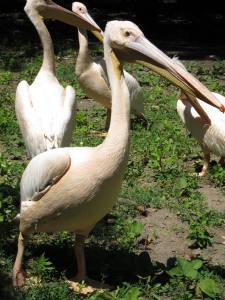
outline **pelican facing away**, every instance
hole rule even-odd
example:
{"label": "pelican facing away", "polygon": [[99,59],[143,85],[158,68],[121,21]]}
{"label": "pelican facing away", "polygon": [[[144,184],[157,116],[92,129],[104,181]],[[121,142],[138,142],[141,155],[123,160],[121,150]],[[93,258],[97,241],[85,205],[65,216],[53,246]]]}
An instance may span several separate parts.
{"label": "pelican facing away", "polygon": [[[98,59],[93,60],[89,54],[88,45],[88,38],[86,29],[78,27],[79,49],[75,70],[78,82],[84,90],[87,95],[94,100],[98,102],[107,108],[106,130],[110,122],[111,96],[111,91],[107,74],[106,69],[106,63],[104,58]],[[131,112],[139,117],[144,118],[144,97],[142,89],[138,82],[132,75],[125,71],[124,72],[125,79],[130,93],[131,108]],[[93,22],[92,25],[98,26],[89,14],[85,5],[79,2],[73,2],[72,7],[72,11],[76,13],[84,18]],[[92,32],[102,43],[103,39],[103,35],[102,31],[99,32],[93,31]]]}
{"label": "pelican facing away", "polygon": [[[220,157],[220,163],[224,164],[225,150],[225,115],[217,109],[206,103],[198,99],[192,97],[187,93],[182,92],[180,98],[177,102],[177,111],[182,121],[193,136],[197,140],[201,147],[203,151],[204,155],[204,161],[203,166],[201,172],[197,175],[204,176],[208,168],[210,160],[210,153]],[[225,105],[225,97],[217,93],[213,93],[216,98]],[[186,69],[184,65],[176,58],[172,58],[176,63],[181,65],[185,69]]]}
{"label": "pelican facing away", "polygon": [[21,285],[24,281],[24,276],[22,270],[22,263],[26,237],[35,232],[49,232],[65,230],[76,232],[75,254],[76,253],[78,271],[75,280],[80,281],[86,279],[86,272],[84,252],[84,240],[95,225],[112,207],[118,196],[122,183],[122,178],[127,164],[129,148],[130,96],[124,76],[123,66],[121,61],[124,57],[131,62],[138,62],[146,65],[168,78],[177,85],[184,87],[187,92],[200,94],[204,100],[209,102],[216,106],[220,107],[220,103],[212,97],[208,97],[207,89],[201,89],[201,84],[188,73],[178,66],[145,38],[142,32],[134,23],[127,21],[112,21],[107,24],[104,37],[104,53],[109,81],[112,93],[112,102],[111,119],[108,134],[103,143],[95,147],[72,147],[53,149],[42,153],[33,158],[28,165],[23,174],[21,181],[20,235],[18,241],[18,251],[13,270],[13,285]]}
{"label": "pelican facing away", "polygon": [[75,94],[74,89],[70,86],[64,87],[60,85],[55,75],[55,66],[53,44],[49,33],[44,23],[43,18],[54,18],[74,26],[84,27],[88,29],[97,30],[93,25],[77,14],[63,8],[50,0],[27,0],[25,7],[25,11],[28,16],[35,27],[41,40],[43,48],[43,63],[33,83],[29,86],[26,81],[19,82],[16,92],[16,101],[15,105],[17,118],[25,143],[28,154],[32,157],[41,152],[57,147],[69,145],[71,139],[75,116]]}

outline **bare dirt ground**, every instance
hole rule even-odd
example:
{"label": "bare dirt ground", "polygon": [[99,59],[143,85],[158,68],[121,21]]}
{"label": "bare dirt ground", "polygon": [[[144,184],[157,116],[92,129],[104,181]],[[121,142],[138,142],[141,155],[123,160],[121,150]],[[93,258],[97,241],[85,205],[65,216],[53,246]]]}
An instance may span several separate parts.
{"label": "bare dirt ground", "polygon": [[167,209],[163,208],[164,209],[149,209],[149,213],[147,217],[143,217],[139,220],[144,224],[144,228],[140,242],[145,246],[143,248],[148,251],[152,260],[162,263],[167,266],[174,261],[175,257],[180,256],[190,258],[192,253],[188,246],[188,241],[186,238],[188,234],[188,226],[180,221],[174,213]]}
{"label": "bare dirt ground", "polygon": [[225,194],[217,188],[211,185],[210,186],[210,182],[204,179],[202,180],[204,181],[200,181],[199,186],[199,192],[205,197],[206,201],[207,204],[210,209],[214,209],[219,211],[222,212],[225,210]]}
{"label": "bare dirt ground", "polygon": [[[147,217],[142,217],[138,219],[144,224],[144,229],[140,240],[141,248],[149,253],[151,260],[159,262],[167,266],[173,264],[176,257],[184,257],[188,259],[195,257],[201,257],[209,263],[212,267],[216,267],[220,266],[220,270],[225,268],[225,226],[210,229],[210,233],[213,237],[213,241],[212,246],[210,246],[205,249],[193,249],[191,246],[191,241],[187,240],[188,232],[188,225],[184,223],[170,210],[164,208],[159,210],[151,209],[149,211]],[[220,211],[225,209],[225,198],[222,192],[214,187],[209,185],[208,183],[201,183],[199,190],[204,196],[210,208]]]}
{"label": "bare dirt ground", "polygon": [[90,99],[86,99],[86,98],[84,99],[80,99],[77,104],[77,110],[80,111],[84,111],[88,110],[94,106],[95,106],[99,105],[94,101]]}

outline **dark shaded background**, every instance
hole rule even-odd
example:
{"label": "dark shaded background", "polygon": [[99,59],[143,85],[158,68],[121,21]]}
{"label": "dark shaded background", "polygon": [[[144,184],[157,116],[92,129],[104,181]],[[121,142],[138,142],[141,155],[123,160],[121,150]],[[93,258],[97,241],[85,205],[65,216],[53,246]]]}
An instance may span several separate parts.
{"label": "dark shaded background", "polygon": [[[225,12],[223,0],[203,1],[199,0],[103,0],[84,0],[91,13],[102,28],[104,28],[106,21],[113,19],[128,19],[134,21],[144,32],[149,39],[164,51],[168,51],[174,54],[178,54],[182,58],[206,58],[210,56],[225,57]],[[22,10],[26,0],[17,0],[11,1],[1,0],[0,25],[5,30],[1,30],[1,37],[2,45],[15,46],[19,47],[23,43],[33,40],[39,42],[35,30]],[[49,22],[48,27],[56,44],[64,39],[68,44],[74,40],[74,29],[57,22]],[[59,4],[71,9],[72,0],[54,0]]]}

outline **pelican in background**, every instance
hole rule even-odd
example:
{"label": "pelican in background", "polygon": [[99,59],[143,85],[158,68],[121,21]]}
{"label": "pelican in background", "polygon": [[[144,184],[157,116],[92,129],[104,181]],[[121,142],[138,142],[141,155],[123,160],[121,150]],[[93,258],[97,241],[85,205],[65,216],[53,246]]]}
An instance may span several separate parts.
{"label": "pelican in background", "polygon": [[[187,93],[181,92],[180,98],[177,102],[177,111],[182,121],[195,139],[197,140],[201,147],[203,151],[204,155],[204,161],[202,169],[198,174],[200,177],[204,176],[208,168],[210,160],[210,153],[220,157],[219,163],[224,164],[225,150],[225,116],[222,112],[197,98],[196,98]],[[218,100],[225,105],[225,97],[217,93],[213,93]],[[172,59],[182,67],[186,70],[185,66],[176,57]]]}
{"label": "pelican in background", "polygon": [[24,10],[38,32],[43,48],[43,63],[33,83],[29,86],[26,80],[19,83],[16,92],[16,101],[15,106],[17,119],[23,136],[28,154],[32,157],[40,153],[53,148],[68,146],[71,140],[75,117],[75,90],[70,86],[64,87],[60,85],[55,75],[55,65],[53,45],[50,35],[44,23],[43,18],[54,18],[73,26],[78,26],[93,30],[99,30],[82,17],[56,4],[50,0],[27,0]]}
{"label": "pelican in background", "polygon": [[112,21],[107,24],[104,36],[104,53],[109,81],[112,93],[112,102],[111,119],[108,134],[103,143],[95,147],[71,147],[54,149],[41,153],[32,159],[23,173],[20,186],[21,192],[20,233],[18,240],[18,251],[13,270],[13,286],[24,284],[24,276],[22,270],[22,265],[25,243],[28,236],[35,232],[51,232],[65,230],[76,232],[75,252],[77,260],[77,275],[74,280],[81,281],[86,279],[86,272],[84,252],[84,240],[96,224],[113,206],[119,194],[121,188],[123,175],[127,164],[129,151],[130,113],[130,97],[123,70],[123,62],[128,61],[143,64],[170,79],[174,84],[184,88],[188,93],[201,95],[204,100],[220,108],[220,103],[193,77],[177,65],[150,42],[146,39],[141,31],[134,23],[127,21]]}
{"label": "pelican in background", "polygon": [[[76,63],[75,72],[79,83],[87,95],[89,97],[98,102],[102,105],[107,108],[107,113],[106,128],[107,130],[110,122],[111,108],[111,91],[107,74],[106,69],[106,63],[104,58],[97,59],[93,60],[89,54],[88,43],[88,38],[86,29],[78,27],[79,50]],[[131,108],[131,112],[137,116],[145,120],[144,113],[144,97],[142,89],[138,82],[132,75],[125,71],[124,72],[125,79],[130,93]],[[77,14],[88,20],[92,21],[92,25],[98,26],[89,14],[85,5],[79,2],[73,2],[72,7],[72,11]],[[103,39],[103,31],[91,31],[102,43]]]}

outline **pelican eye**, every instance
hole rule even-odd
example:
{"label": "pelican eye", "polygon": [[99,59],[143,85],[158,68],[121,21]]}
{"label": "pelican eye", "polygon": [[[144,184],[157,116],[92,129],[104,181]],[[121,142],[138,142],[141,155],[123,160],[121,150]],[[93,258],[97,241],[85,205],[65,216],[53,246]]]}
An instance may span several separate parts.
{"label": "pelican eye", "polygon": [[131,32],[129,31],[125,31],[124,34],[127,38],[128,37],[131,35]]}
{"label": "pelican eye", "polygon": [[83,14],[85,13],[85,9],[83,7],[79,7],[79,12]]}

